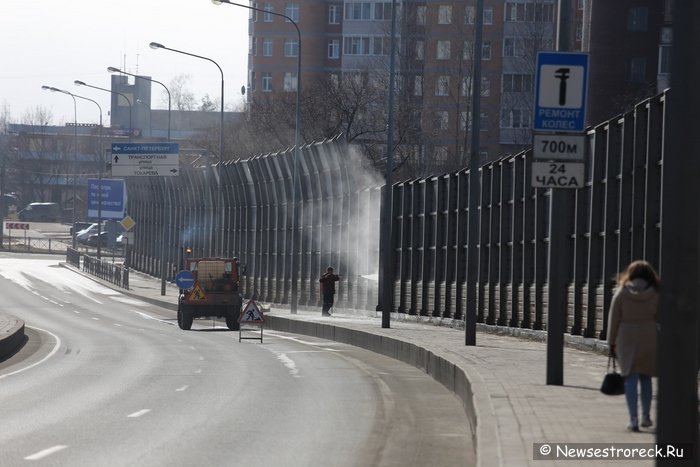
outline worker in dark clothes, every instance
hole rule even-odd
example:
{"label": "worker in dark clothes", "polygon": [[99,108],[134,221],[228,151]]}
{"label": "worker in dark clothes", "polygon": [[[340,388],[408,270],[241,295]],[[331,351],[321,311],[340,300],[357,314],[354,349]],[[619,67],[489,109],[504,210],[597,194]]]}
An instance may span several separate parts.
{"label": "worker in dark clothes", "polygon": [[332,267],[328,267],[325,273],[320,277],[319,281],[321,284],[321,290],[323,301],[322,316],[330,316],[330,310],[333,306],[334,302],[335,288],[335,282],[339,281],[339,276],[333,273],[334,269]]}

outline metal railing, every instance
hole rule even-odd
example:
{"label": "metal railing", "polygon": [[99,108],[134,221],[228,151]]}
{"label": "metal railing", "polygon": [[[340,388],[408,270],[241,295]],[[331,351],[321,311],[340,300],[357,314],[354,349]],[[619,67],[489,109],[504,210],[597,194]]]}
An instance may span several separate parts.
{"label": "metal railing", "polygon": [[[211,166],[184,168],[180,177],[128,179],[129,213],[138,223],[131,258],[133,268],[154,275],[160,275],[160,240],[166,238],[167,270],[175,272],[183,261],[184,247],[192,247],[192,256],[209,256],[213,250],[215,217],[224,209],[224,255],[238,257],[249,273],[241,282],[243,294],[274,303],[289,303],[291,272],[292,186],[291,182],[292,150],[228,162],[223,168],[221,181]],[[666,92],[637,104],[633,110],[587,130],[587,173],[585,186],[575,191],[562,222],[568,234],[567,250],[556,253],[567,256],[568,333],[602,338],[616,273],[634,259],[646,259],[659,268],[663,137]],[[374,310],[378,301],[380,190],[384,179],[364,166],[352,147],[337,140],[302,147],[299,155],[301,195],[296,198],[298,203],[299,305],[319,305],[318,277],[330,264],[342,275],[337,298],[337,306]],[[531,187],[530,151],[493,161],[479,168],[478,222],[478,276],[476,280],[478,321],[502,326],[544,329],[547,324],[549,191]],[[393,184],[392,214],[394,270],[392,312],[464,320],[467,287],[466,278],[468,217],[469,170]],[[218,189],[223,191],[224,206],[216,206]]]}
{"label": "metal railing", "polygon": [[82,269],[82,271],[125,289],[129,290],[129,268],[114,263],[107,260],[96,258],[69,247],[66,251],[66,260],[69,264]]}

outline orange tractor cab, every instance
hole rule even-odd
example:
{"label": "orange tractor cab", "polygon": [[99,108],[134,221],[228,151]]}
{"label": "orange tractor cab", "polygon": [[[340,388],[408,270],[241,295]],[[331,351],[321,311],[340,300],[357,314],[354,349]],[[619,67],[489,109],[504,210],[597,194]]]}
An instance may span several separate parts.
{"label": "orange tractor cab", "polygon": [[190,289],[180,289],[177,316],[179,327],[184,330],[190,330],[195,318],[224,318],[227,326],[230,330],[239,330],[240,325],[238,321],[242,304],[242,297],[239,291],[239,266],[235,258],[188,258],[185,263],[185,269],[193,274],[194,280]]}

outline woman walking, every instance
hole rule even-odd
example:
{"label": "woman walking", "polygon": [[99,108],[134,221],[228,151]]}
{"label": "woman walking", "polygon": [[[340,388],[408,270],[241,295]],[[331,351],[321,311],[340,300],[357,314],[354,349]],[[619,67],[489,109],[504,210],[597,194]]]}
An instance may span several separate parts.
{"label": "woman walking", "polygon": [[625,393],[630,419],[628,431],[639,431],[638,412],[638,384],[641,388],[642,427],[652,426],[650,415],[652,392],[651,376],[656,376],[656,341],[657,327],[655,319],[658,301],[659,277],[651,265],[645,261],[634,261],[619,276],[617,290],[611,302],[608,318],[607,338],[611,353],[617,357],[621,373],[625,378]]}

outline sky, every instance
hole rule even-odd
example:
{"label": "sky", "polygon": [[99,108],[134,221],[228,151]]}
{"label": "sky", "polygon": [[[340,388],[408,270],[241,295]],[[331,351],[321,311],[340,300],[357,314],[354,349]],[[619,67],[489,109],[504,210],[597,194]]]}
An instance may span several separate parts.
{"label": "sky", "polygon": [[[168,86],[173,78],[183,74],[189,77],[186,88],[193,93],[197,102],[205,95],[218,99],[221,92],[221,75],[217,67],[210,62],[165,50],[154,50],[149,47],[149,42],[157,42],[168,47],[211,58],[219,64],[224,74],[226,106],[239,104],[242,100],[240,88],[246,84],[249,10],[231,5],[213,5],[210,0],[121,0],[116,2],[91,0],[0,0],[0,110],[8,105],[12,123],[19,123],[26,113],[40,107],[52,112],[52,123],[60,125],[74,120],[74,105],[70,96],[42,90],[41,85],[56,87],[97,101],[102,108],[104,123],[108,124],[111,93],[74,85],[74,81],[79,80],[91,85],[109,89],[111,77],[106,68],[112,66],[132,73],[150,76]],[[99,123],[99,111],[93,103],[77,99],[77,119],[79,123]],[[152,90],[152,109],[167,108],[167,100],[163,100],[164,89],[154,83]]]}

